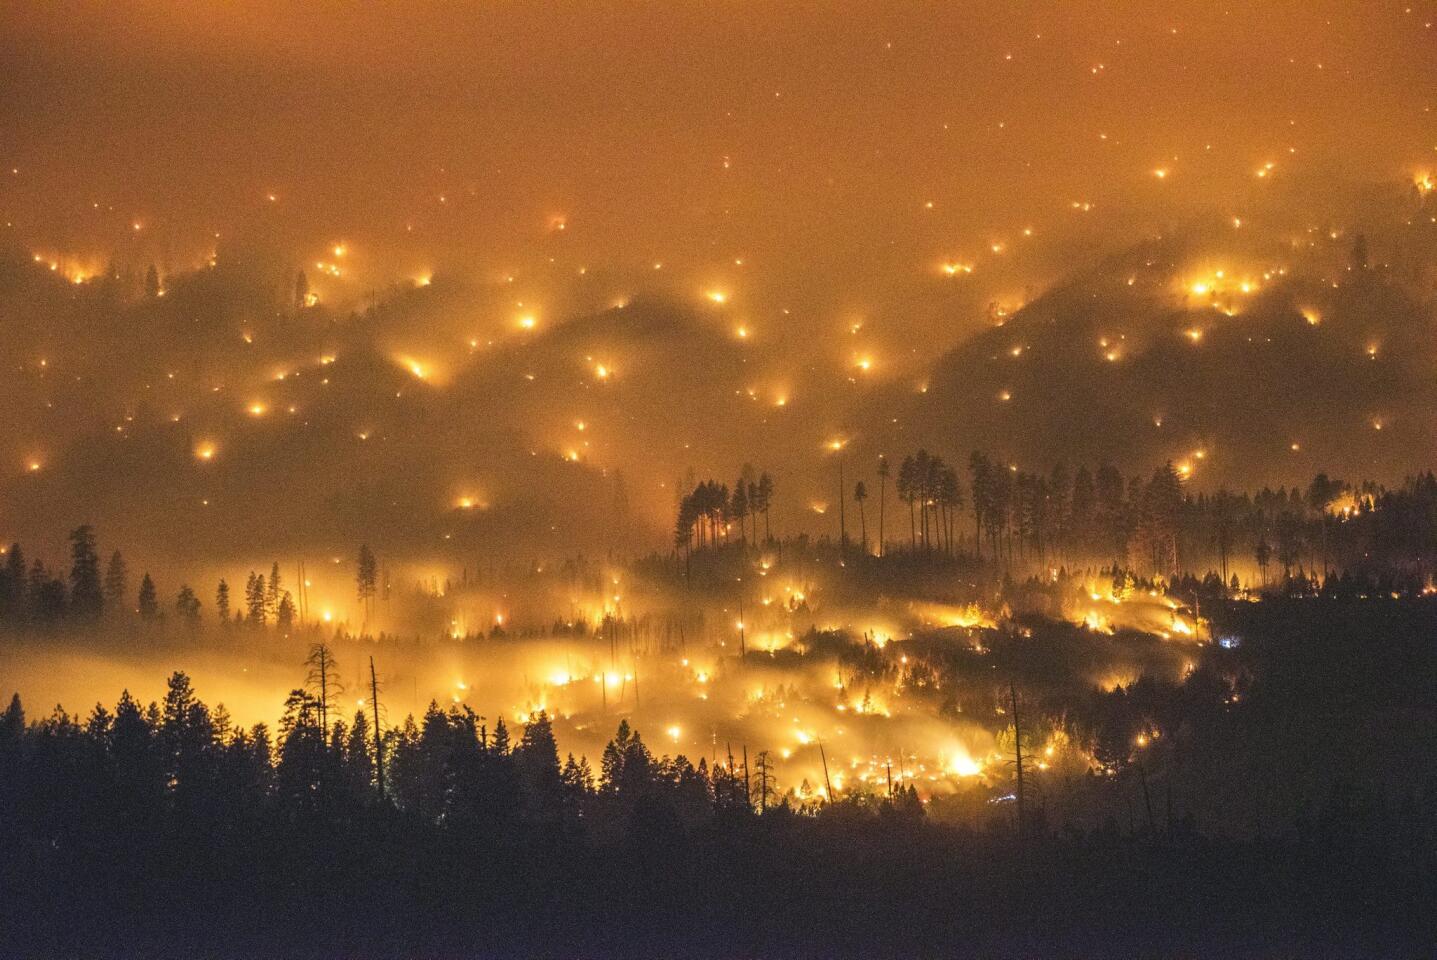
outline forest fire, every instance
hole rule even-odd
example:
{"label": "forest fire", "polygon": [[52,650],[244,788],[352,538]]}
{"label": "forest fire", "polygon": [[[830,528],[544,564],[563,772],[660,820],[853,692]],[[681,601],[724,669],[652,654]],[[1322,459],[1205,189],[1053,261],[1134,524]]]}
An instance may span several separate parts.
{"label": "forest fire", "polygon": [[1430,95],[1437,3],[1269,3],[863,5],[370,3],[344,11],[282,0],[204,6],[137,0],[125,5],[11,4],[0,45],[8,76],[0,228],[0,694],[0,957],[548,957],[1429,956],[1437,939],[1437,751],[1437,482],[1431,461],[1437,377],[1437,194]]}

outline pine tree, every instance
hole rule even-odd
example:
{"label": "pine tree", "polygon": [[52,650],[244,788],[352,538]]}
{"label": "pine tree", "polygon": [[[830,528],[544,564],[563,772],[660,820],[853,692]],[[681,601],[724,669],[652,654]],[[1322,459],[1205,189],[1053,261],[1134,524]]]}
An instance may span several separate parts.
{"label": "pine tree", "polygon": [[1138,532],[1140,541],[1146,549],[1155,573],[1166,576],[1174,575],[1178,568],[1178,531],[1183,499],[1181,486],[1182,482],[1170,460],[1155,472],[1141,494]]}
{"label": "pine tree", "polygon": [[368,716],[362,708],[357,710],[348,731],[344,751],[344,763],[351,784],[357,796],[361,796],[374,789],[374,768],[370,750],[371,730]]}
{"label": "pine tree", "polygon": [[740,524],[740,539],[747,541],[747,530],[746,519],[749,509],[746,485],[740,480],[736,485],[730,503],[730,515],[738,520]]}
{"label": "pine tree", "polygon": [[593,791],[593,778],[590,766],[586,758],[575,759],[573,754],[569,753],[560,773],[563,801],[566,812],[571,818],[581,817],[585,806]]}
{"label": "pine tree", "polygon": [[858,481],[854,486],[853,498],[860,511],[860,528],[861,546],[863,553],[867,553],[866,517],[865,502],[868,496],[867,488],[863,481]]}
{"label": "pine tree", "polygon": [[884,552],[885,528],[885,514],[886,484],[891,472],[890,464],[887,458],[881,455],[878,459],[878,465],[877,472],[880,484],[879,525],[877,549],[877,555],[882,556]]}
{"label": "pine tree", "polygon": [[36,622],[49,622],[55,620],[63,613],[66,601],[65,588],[63,583],[52,576],[42,561],[37,558],[30,567],[25,593],[25,610],[29,619]]}
{"label": "pine tree", "polygon": [[187,585],[182,585],[178,593],[176,603],[176,609],[179,616],[189,629],[196,630],[200,622],[201,603],[192,589]]}
{"label": "pine tree", "polygon": [[264,605],[265,587],[264,577],[256,574],[252,571],[248,578],[245,591],[245,601],[248,621],[255,626],[263,626],[266,622]]}
{"label": "pine tree", "polygon": [[129,591],[127,565],[120,551],[116,550],[112,554],[107,566],[104,582],[104,600],[107,607],[114,611],[121,610]]}
{"label": "pine tree", "polygon": [[557,746],[547,712],[541,711],[525,725],[519,744],[513,752],[515,769],[527,800],[530,815],[540,822],[557,819],[563,802],[563,788]]}
{"label": "pine tree", "polygon": [[1260,571],[1263,587],[1267,585],[1268,579],[1267,572],[1272,553],[1272,548],[1264,534],[1259,536],[1254,549],[1254,558]]}
{"label": "pine tree", "polygon": [[366,543],[360,546],[357,563],[356,576],[357,595],[364,609],[366,624],[373,605],[373,601],[377,591],[378,571],[376,558]]}
{"label": "pine tree", "polygon": [[19,743],[26,728],[24,711],[19,693],[12,693],[12,698],[5,712],[0,715],[0,747],[9,747]]}
{"label": "pine tree", "polygon": [[0,571],[0,617],[8,619],[19,619],[23,614],[25,606],[26,578],[26,565],[24,553],[20,545],[15,542],[6,552],[5,566]]}
{"label": "pine tree", "polygon": [[216,592],[216,615],[221,624],[227,624],[230,619],[231,610],[230,605],[230,592],[226,581],[222,578],[218,584]]}
{"label": "pine tree", "polygon": [[295,606],[290,592],[285,590],[279,600],[276,617],[277,626],[282,630],[287,631],[292,627],[295,616]]}
{"label": "pine tree", "polygon": [[510,741],[507,726],[502,716],[496,722],[489,753],[500,757],[507,756],[510,751]]}
{"label": "pine tree", "polygon": [[767,472],[762,472],[757,482],[758,506],[764,517],[765,532],[764,537],[766,541],[772,540],[769,517],[774,489],[774,481]]}
{"label": "pine tree", "polygon": [[88,619],[98,618],[103,608],[103,595],[100,577],[100,564],[93,529],[88,525],[83,525],[70,532],[72,566],[70,572],[70,610],[77,616]]}
{"label": "pine tree", "polygon": [[137,599],[137,607],[139,614],[144,620],[155,620],[159,615],[156,586],[148,573],[145,573],[142,578]]}
{"label": "pine tree", "polygon": [[265,584],[264,595],[264,614],[266,620],[277,620],[282,589],[280,569],[276,561],[272,566],[271,574]]}
{"label": "pine tree", "polygon": [[910,549],[917,551],[917,524],[914,507],[918,498],[917,473],[917,465],[913,456],[906,456],[900,464],[897,476],[896,487],[898,498],[908,505],[910,517]]}

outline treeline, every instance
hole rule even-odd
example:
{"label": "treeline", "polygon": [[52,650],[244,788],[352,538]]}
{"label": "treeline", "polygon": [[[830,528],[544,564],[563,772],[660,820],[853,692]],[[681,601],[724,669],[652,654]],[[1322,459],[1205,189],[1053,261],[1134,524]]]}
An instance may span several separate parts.
{"label": "treeline", "polygon": [[774,801],[761,757],[709,765],[656,755],[622,722],[595,769],[572,755],[561,762],[547,717],[536,715],[518,734],[463,707],[429,710],[375,736],[372,700],[341,720],[333,660],[316,647],[306,684],[290,693],[278,728],[240,726],[199,699],[184,674],[172,675],[162,701],[144,706],[127,694],[81,718],[61,711],[28,723],[18,695],[0,717],[0,947],[4,954],[114,956],[184,952],[206,955],[737,956],[1009,955],[1035,949],[1177,951],[1315,946],[1397,950],[1429,940],[1435,871],[1430,851],[1352,845],[1347,827],[1296,840],[1214,840],[1184,831],[1014,834],[1011,829],[976,831],[932,822],[910,789],[800,808]]}
{"label": "treeline", "polygon": [[[1062,567],[1106,567],[1133,570],[1141,576],[1217,575],[1229,591],[1301,580],[1324,580],[1334,571],[1369,580],[1386,577],[1430,581],[1437,568],[1437,480],[1431,471],[1411,477],[1392,490],[1371,481],[1352,483],[1318,473],[1305,488],[1263,488],[1253,493],[1188,492],[1191,464],[1164,463],[1146,476],[1126,476],[1112,463],[1068,465],[1060,462],[1046,473],[1018,470],[976,450],[968,459],[966,488],[957,469],[925,449],[903,457],[895,474],[886,456],[876,461],[877,535],[870,544],[868,519],[874,487],[863,475],[842,487],[857,512],[858,537],[852,537],[847,512],[840,508],[839,541],[845,551],[856,541],[862,555],[967,558],[985,561],[1005,574]],[[773,495],[773,483],[743,497],[712,480],[697,484],[679,501],[674,544],[687,557],[692,551],[758,541],[756,513],[766,517]],[[1258,573],[1245,584],[1236,578],[1238,568]],[[896,536],[891,509],[906,513]],[[966,510],[970,520],[965,533],[959,512]]]}
{"label": "treeline", "polygon": [[[121,550],[114,550],[102,568],[96,535],[91,525],[82,525],[68,534],[70,554],[68,571],[55,571],[40,557],[30,561],[19,542],[0,550],[4,558],[0,568],[0,626],[42,628],[65,623],[84,623],[131,618],[158,624],[172,617],[189,630],[197,632],[206,618],[204,601],[188,583],[182,583],[170,600],[163,599],[159,588],[149,572],[142,572],[137,586],[132,587],[129,566]],[[241,596],[233,597],[228,582],[222,577],[213,589],[212,619],[222,626],[275,627],[285,632],[307,615],[307,586],[301,574],[297,583],[298,598],[286,585],[278,562],[273,563],[268,575],[250,570]],[[366,544],[360,548],[356,581],[357,597],[367,610],[379,590],[377,562]]]}
{"label": "treeline", "polygon": [[[680,496],[675,524],[674,544],[685,552],[731,542],[756,543],[771,539],[769,513],[774,493],[774,482],[768,473],[755,474],[752,467],[745,465],[731,492],[727,485],[711,480],[692,485]],[[760,519],[763,526],[763,536],[759,534]]]}
{"label": "treeline", "polygon": [[[126,691],[112,709],[97,705],[87,717],[72,716],[61,709],[30,725],[17,692],[0,718],[0,811],[26,822],[84,818],[86,805],[113,800],[132,812],[135,804],[152,805],[145,816],[193,818],[237,828],[263,808],[348,821],[375,805],[389,806],[425,822],[454,824],[495,836],[533,829],[545,835],[620,831],[637,809],[661,807],[690,827],[731,811],[765,812],[798,800],[778,793],[767,753],[732,755],[715,764],[656,755],[624,720],[593,770],[588,760],[570,755],[561,763],[550,720],[543,711],[528,719],[514,740],[502,716],[491,724],[465,704],[442,710],[433,701],[424,715],[375,732],[384,715],[378,682],[348,720],[341,716],[339,668],[327,645],[312,646],[305,685],[290,692],[277,728],[236,726],[223,706],[211,708],[199,700],[184,672],[171,675],[163,701],[142,705]],[[883,802],[897,812],[918,816],[922,809],[912,788],[898,787]]]}
{"label": "treeline", "polygon": [[[974,555],[1000,563],[1006,570],[1097,564],[1165,577],[1216,572],[1227,585],[1239,560],[1257,566],[1261,586],[1289,578],[1341,570],[1363,575],[1400,571],[1430,575],[1437,562],[1437,482],[1431,471],[1408,479],[1396,490],[1368,481],[1355,484],[1319,474],[1304,488],[1264,488],[1252,493],[1186,491],[1191,465],[1166,462],[1147,476],[1125,476],[1110,463],[1072,468],[1060,462],[1046,474],[1013,469],[976,450],[968,463],[972,532],[967,542]],[[962,491],[942,498],[950,504],[964,502]],[[921,466],[927,453],[904,459]],[[888,465],[880,460],[877,473],[882,477]],[[919,536],[910,545],[921,548],[925,538]]]}

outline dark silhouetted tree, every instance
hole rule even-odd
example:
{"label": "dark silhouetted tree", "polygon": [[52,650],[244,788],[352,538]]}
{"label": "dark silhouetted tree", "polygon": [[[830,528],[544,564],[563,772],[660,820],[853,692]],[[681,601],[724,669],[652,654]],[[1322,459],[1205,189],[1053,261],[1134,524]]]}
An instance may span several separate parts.
{"label": "dark silhouetted tree", "polygon": [[1170,461],[1155,472],[1143,490],[1139,509],[1137,534],[1155,573],[1170,577],[1179,571],[1178,537],[1183,501],[1181,479]]}
{"label": "dark silhouetted tree", "polygon": [[757,498],[754,507],[764,515],[765,540],[772,540],[769,518],[774,490],[774,482],[772,478],[766,471],[760,474],[756,486]]}
{"label": "dark silhouetted tree", "polygon": [[251,571],[246,582],[245,595],[246,612],[249,623],[255,626],[262,626],[266,623],[264,606],[265,586],[264,577]]}
{"label": "dark silhouetted tree", "polygon": [[149,574],[145,573],[142,577],[137,599],[137,611],[142,618],[148,620],[155,620],[159,614],[156,586]]}
{"label": "dark silhouetted tree", "polygon": [[975,554],[981,558],[983,533],[989,527],[989,519],[994,509],[993,468],[987,456],[979,451],[972,451],[969,461],[970,484],[974,522],[974,540]]}
{"label": "dark silhouetted tree", "polygon": [[906,456],[899,466],[896,482],[897,497],[908,506],[910,517],[910,550],[917,550],[917,523],[915,511],[915,505],[919,497],[919,491],[917,475],[917,464],[912,456]]}
{"label": "dark silhouetted tree", "polygon": [[182,585],[177,595],[176,604],[176,611],[182,623],[192,631],[198,630],[201,618],[201,603],[192,589],[187,585]]}
{"label": "dark silhouetted tree", "polygon": [[741,479],[736,485],[730,501],[730,515],[740,523],[740,542],[747,542],[747,525],[746,521],[749,511],[749,505],[746,486]]}
{"label": "dark silhouetted tree", "polygon": [[68,599],[64,582],[52,575],[41,560],[36,559],[30,568],[25,594],[27,616],[32,622],[42,624],[52,623],[63,616]]}
{"label": "dark silhouetted tree", "polygon": [[311,646],[305,664],[307,668],[306,681],[306,691],[310,693],[315,703],[321,728],[328,730],[330,710],[335,698],[342,692],[342,686],[339,679],[338,668],[330,648],[323,642]]}
{"label": "dark silhouetted tree", "polygon": [[104,583],[104,604],[113,612],[120,612],[124,609],[129,592],[127,565],[120,551],[114,550],[106,568]]}
{"label": "dark silhouetted tree", "polygon": [[363,608],[366,625],[372,610],[373,602],[377,591],[378,573],[377,560],[367,544],[363,544],[360,548],[357,561],[356,576],[357,594]]}
{"label": "dark silhouetted tree", "polygon": [[881,558],[885,548],[885,518],[886,496],[886,484],[891,472],[890,464],[887,458],[881,455],[878,459],[877,473],[880,484],[879,523],[877,553]]}
{"label": "dark silhouetted tree", "polygon": [[525,801],[525,816],[534,822],[547,824],[560,820],[563,808],[563,785],[559,763],[557,745],[547,713],[542,710],[526,724],[520,742],[512,753],[514,766]]}
{"label": "dark silhouetted tree", "polygon": [[82,525],[71,532],[69,536],[71,547],[70,594],[70,611],[76,616],[87,619],[94,619],[99,617],[103,609],[104,600],[100,576],[100,564],[93,529],[88,525]]}
{"label": "dark silhouetted tree", "polygon": [[17,542],[6,549],[5,562],[0,569],[0,618],[17,620],[23,617],[26,599],[27,571],[24,551]]}
{"label": "dark silhouetted tree", "polygon": [[867,554],[868,546],[866,531],[866,517],[865,502],[868,496],[867,489],[862,480],[855,483],[853,498],[860,511],[860,527],[861,547],[863,552]]}
{"label": "dark silhouetted tree", "polygon": [[282,590],[281,575],[278,562],[273,562],[270,576],[264,583],[263,607],[266,620],[277,620]]}
{"label": "dark silhouetted tree", "polygon": [[295,618],[295,605],[290,592],[286,590],[281,596],[278,605],[276,617],[277,626],[282,630],[287,631],[291,629]]}

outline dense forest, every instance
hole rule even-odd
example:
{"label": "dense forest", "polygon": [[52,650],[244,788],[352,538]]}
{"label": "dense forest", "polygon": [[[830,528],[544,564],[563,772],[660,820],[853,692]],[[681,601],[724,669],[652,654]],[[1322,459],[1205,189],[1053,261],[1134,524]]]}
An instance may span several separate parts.
{"label": "dense forest", "polygon": [[[714,763],[658,754],[623,720],[597,762],[559,754],[548,718],[539,714],[517,731],[459,705],[388,723],[380,684],[350,717],[339,717],[329,648],[315,646],[277,727],[240,728],[175,673],[161,702],[142,705],[126,693],[112,707],[28,717],[17,695],[0,720],[1,939],[8,954],[394,955],[536,956],[682,953],[695,956],[982,955],[1228,949],[1248,955],[1415,953],[1437,941],[1429,904],[1437,891],[1437,722],[1430,694],[1437,677],[1429,601],[1347,601],[1318,612],[1298,600],[1236,605],[1218,617],[1248,637],[1241,701],[1208,669],[1170,685],[1149,682],[1068,702],[1073,729],[1107,766],[1061,783],[1029,766],[1027,804],[1007,793],[974,808],[958,798],[923,799],[902,783],[801,797],[774,789],[767,756],[723,751]],[[1056,705],[1022,692],[1014,739],[1023,744]],[[1077,793],[1106,806],[1110,813],[1089,829],[1061,812]]]}
{"label": "dense forest", "polygon": [[[900,761],[872,779],[804,779],[761,745],[717,740],[709,750],[665,753],[627,718],[627,700],[564,722],[614,730],[600,754],[561,753],[550,716],[436,703],[410,717],[391,716],[384,672],[413,642],[318,621],[299,577],[253,571],[239,588],[161,588],[114,550],[106,563],[90,526],[71,531],[68,570],[9,547],[0,570],[0,623],[27,643],[77,646],[93,633],[169,655],[225,637],[289,651],[296,683],[274,725],[237,723],[177,672],[154,704],[130,696],[77,714],[12,698],[0,727],[0,952],[12,955],[625,955],[756,956],[1011,955],[1224,950],[1245,955],[1423,953],[1437,938],[1428,904],[1437,893],[1437,599],[1431,595],[1437,481],[1425,474],[1395,489],[1317,479],[1305,490],[1190,495],[1174,466],[1125,482],[1109,468],[1028,476],[973,456],[967,489],[940,459],[922,453],[877,470],[875,491],[853,487],[858,536],[828,541],[773,537],[764,516],[777,487],[767,474],[696,485],[680,504],[676,550],[630,565],[690,605],[721,600],[745,572],[821,566],[843,574],[827,587],[830,603],[871,603],[901,586],[914,598],[960,583],[1004,612],[954,633],[919,629],[894,650],[853,629],[809,629],[788,648],[752,662],[730,649],[732,679],[761,681],[764,704],[784,701],[783,669],[830,662],[860,713],[871,689],[903,690],[944,724],[983,722],[1004,758],[951,789],[934,789]],[[1211,643],[1182,648],[1126,627],[1097,629],[1063,614],[1066,599],[1098,582],[1109,599],[1165,597],[1164,618],[1198,609]],[[659,627],[612,614],[599,621],[493,625],[480,640],[497,650],[533,630],[611,644],[620,629],[648,639]],[[353,565],[360,611],[398,589],[367,544]],[[555,574],[602,592],[602,566],[576,559]],[[337,658],[367,669],[340,701]],[[896,497],[878,520],[868,498]]]}

